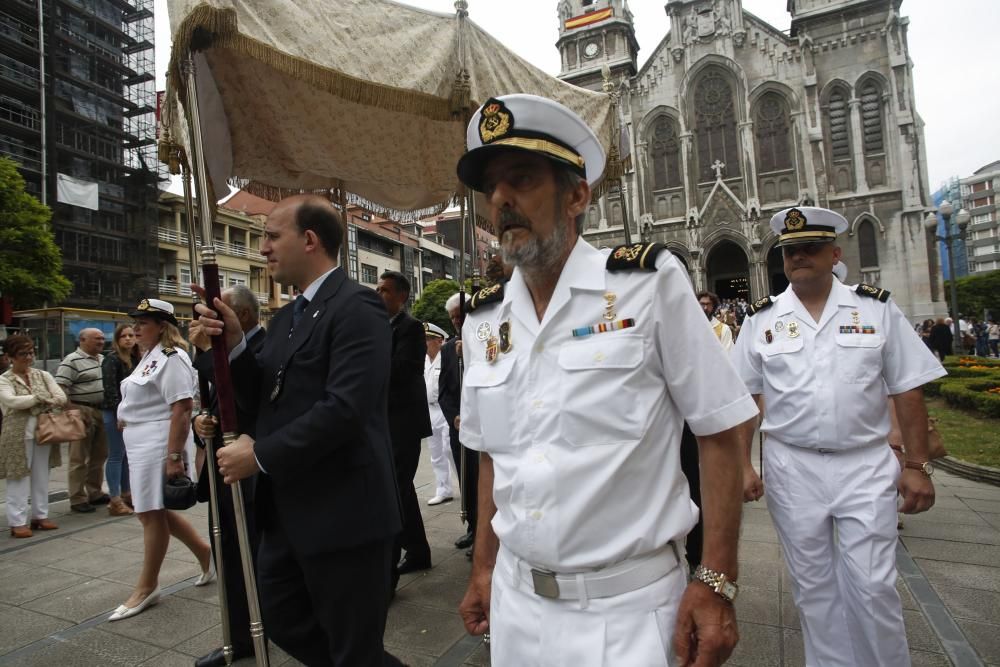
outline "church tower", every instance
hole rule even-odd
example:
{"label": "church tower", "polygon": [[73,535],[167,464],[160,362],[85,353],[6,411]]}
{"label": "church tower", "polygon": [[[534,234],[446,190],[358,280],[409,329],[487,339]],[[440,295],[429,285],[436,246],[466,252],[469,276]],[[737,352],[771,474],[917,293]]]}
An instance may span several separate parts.
{"label": "church tower", "polygon": [[559,20],[559,38],[556,45],[561,55],[561,65],[560,78],[575,85],[593,90],[601,90],[602,82],[601,70],[605,64],[610,68],[613,80],[633,77],[637,71],[638,44],[635,35],[632,15],[625,0],[560,0],[557,8]]}

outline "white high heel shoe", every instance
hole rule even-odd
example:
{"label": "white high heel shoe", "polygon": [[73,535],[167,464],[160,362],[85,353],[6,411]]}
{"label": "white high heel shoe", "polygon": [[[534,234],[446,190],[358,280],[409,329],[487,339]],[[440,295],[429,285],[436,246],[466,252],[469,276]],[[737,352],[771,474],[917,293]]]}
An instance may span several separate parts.
{"label": "white high heel shoe", "polygon": [[214,558],[210,556],[210,564],[208,570],[205,571],[199,576],[194,585],[198,587],[204,586],[214,581],[217,577],[217,573]]}
{"label": "white high heel shoe", "polygon": [[140,602],[137,606],[129,608],[124,605],[120,605],[110,616],[108,620],[112,622],[122,620],[137,615],[158,602],[161,594],[160,589],[156,589]]}

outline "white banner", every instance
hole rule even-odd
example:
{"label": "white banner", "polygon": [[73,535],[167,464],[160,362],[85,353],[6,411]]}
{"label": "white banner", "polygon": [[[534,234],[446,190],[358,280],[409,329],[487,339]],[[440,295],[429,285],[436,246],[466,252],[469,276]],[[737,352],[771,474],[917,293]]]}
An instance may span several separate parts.
{"label": "white banner", "polygon": [[95,210],[99,210],[99,187],[97,183],[78,179],[62,173],[57,173],[57,198],[58,202]]}

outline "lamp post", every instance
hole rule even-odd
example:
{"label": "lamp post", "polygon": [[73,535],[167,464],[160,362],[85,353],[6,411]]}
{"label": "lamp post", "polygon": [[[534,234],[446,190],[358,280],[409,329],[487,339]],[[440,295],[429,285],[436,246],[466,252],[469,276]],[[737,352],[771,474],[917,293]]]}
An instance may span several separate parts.
{"label": "lamp post", "polygon": [[938,210],[943,219],[945,228],[945,236],[937,235],[938,220],[934,212],[929,212],[924,221],[925,227],[934,234],[936,239],[945,243],[948,255],[950,275],[950,307],[953,320],[953,353],[960,354],[961,348],[961,335],[959,323],[956,277],[956,269],[954,261],[953,242],[964,237],[965,230],[970,220],[970,214],[964,209],[960,209],[955,216],[955,221],[958,228],[957,233],[952,233],[951,220],[955,207],[946,199],[939,205]]}

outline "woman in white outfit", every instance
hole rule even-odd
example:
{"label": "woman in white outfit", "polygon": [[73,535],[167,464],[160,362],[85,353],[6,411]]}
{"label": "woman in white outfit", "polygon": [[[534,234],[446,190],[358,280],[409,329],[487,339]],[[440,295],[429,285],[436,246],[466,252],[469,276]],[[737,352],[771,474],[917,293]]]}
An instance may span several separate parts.
{"label": "woman in white outfit", "polygon": [[205,585],[216,578],[210,548],[188,521],[176,512],[164,509],[164,479],[183,476],[193,442],[190,427],[194,396],[196,392],[196,376],[186,352],[187,345],[180,334],[171,303],[155,299],[144,299],[131,314],[135,319],[134,328],[143,356],[132,372],[121,384],[121,402],[118,408],[118,419],[123,428],[134,509],[144,529],[144,557],[139,579],[132,594],[108,619],[114,621],[137,615],[159,600],[158,576],[171,535],[181,540],[198,559],[203,571],[195,585]]}
{"label": "woman in white outfit", "polygon": [[[11,367],[0,376],[0,409],[3,415],[3,423],[0,429],[0,479],[6,478],[6,512],[11,535],[16,538],[32,537],[32,530],[54,530],[58,526],[48,518],[48,494],[50,467],[60,465],[59,446],[36,445],[35,436],[38,414],[52,407],[65,405],[67,401],[65,394],[49,373],[32,367],[35,357],[34,343],[28,336],[12,335],[4,340],[3,351],[11,361]],[[30,494],[32,520],[28,526],[28,500]]]}

